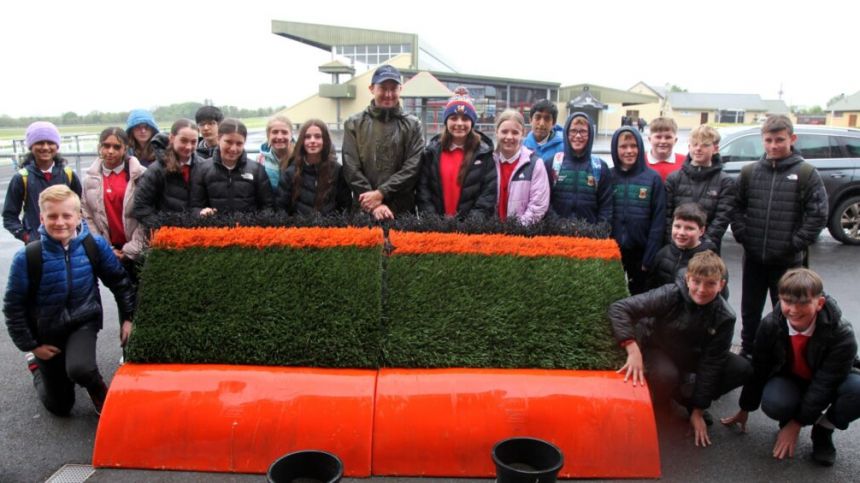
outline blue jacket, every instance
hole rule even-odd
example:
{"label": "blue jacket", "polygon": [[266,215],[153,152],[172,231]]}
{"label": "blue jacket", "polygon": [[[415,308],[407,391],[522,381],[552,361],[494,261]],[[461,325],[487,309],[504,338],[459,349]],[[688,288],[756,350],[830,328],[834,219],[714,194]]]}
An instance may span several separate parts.
{"label": "blue jacket", "polygon": [[548,139],[543,145],[539,145],[535,139],[532,131],[528,134],[523,143],[523,145],[536,154],[546,163],[551,163],[556,153],[564,151],[564,132],[562,126],[556,124],[551,131]]}
{"label": "blue jacket", "polygon": [[576,156],[567,137],[563,135],[564,157],[557,174],[553,168],[553,159],[545,163],[552,187],[551,192],[551,209],[554,214],[563,218],[580,218],[592,223],[611,222],[613,206],[612,201],[611,176],[608,165],[598,157],[594,159],[600,164],[600,174],[595,176],[591,153],[595,134],[595,129],[587,113],[575,112],[567,119],[563,132],[567,133],[574,118],[581,117],[586,119],[590,133],[588,143],[582,156]]}
{"label": "blue jacket", "polygon": [[[70,243],[67,251],[41,227],[39,231],[42,243],[42,269],[41,282],[36,294],[36,304],[29,302],[29,286],[26,248],[21,249],[14,255],[5,294],[3,309],[8,330],[15,345],[22,351],[29,351],[46,342],[61,340],[74,330],[84,326],[97,330],[102,328],[102,309],[98,283],[82,240],[91,234],[83,221],[79,233]],[[97,246],[99,258],[97,275],[113,292],[119,309],[120,321],[130,320],[134,309],[135,293],[128,275],[113,253],[109,243],[99,236],[93,236]]]}
{"label": "blue jacket", "polygon": [[[614,196],[614,214],[612,224],[612,236],[622,249],[643,250],[643,265],[648,269],[652,267],[657,251],[661,248],[666,219],[665,214],[666,197],[664,184],[659,174],[646,165],[644,144],[638,131],[626,125],[615,132],[611,142],[611,152],[614,165],[612,169],[612,181]],[[620,134],[628,131],[635,137],[639,150],[636,164],[630,169],[626,171],[619,168],[622,164],[618,154],[618,145]]]}
{"label": "blue jacket", "polygon": [[[4,227],[16,238],[22,241],[28,241],[37,240],[39,235],[38,229],[40,225],[38,199],[41,192],[46,188],[53,185],[66,184],[80,197],[82,190],[80,181],[74,172],[70,180],[64,170],[66,163],[65,158],[55,157],[50,182],[46,179],[44,175],[37,167],[31,153],[25,162],[23,167],[27,172],[26,200],[23,176],[17,171],[11,179],[7,191],[2,215]],[[23,210],[23,219],[20,217]]]}

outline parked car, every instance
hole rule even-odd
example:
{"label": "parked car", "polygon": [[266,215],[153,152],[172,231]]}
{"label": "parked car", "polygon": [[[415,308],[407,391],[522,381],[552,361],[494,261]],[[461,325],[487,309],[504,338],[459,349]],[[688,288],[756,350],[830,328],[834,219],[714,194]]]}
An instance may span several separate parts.
{"label": "parked car", "polygon": [[[805,159],[816,167],[822,178],[828,195],[829,209],[827,228],[834,238],[845,244],[860,245],[860,129],[830,127],[807,125],[795,125],[797,140],[795,147]],[[762,158],[764,151],[759,127],[741,127],[737,128],[721,128],[720,154],[724,165],[724,172],[737,176],[743,166]]]}

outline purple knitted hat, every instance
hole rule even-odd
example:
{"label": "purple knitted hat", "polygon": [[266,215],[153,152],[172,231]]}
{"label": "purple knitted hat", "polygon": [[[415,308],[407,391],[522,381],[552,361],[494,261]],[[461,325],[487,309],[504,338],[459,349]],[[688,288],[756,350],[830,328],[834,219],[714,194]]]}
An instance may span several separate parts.
{"label": "purple knitted hat", "polygon": [[38,121],[29,125],[27,129],[26,128],[25,140],[27,148],[30,149],[32,145],[42,141],[48,141],[60,146],[60,135],[57,127],[50,122],[42,121]]}

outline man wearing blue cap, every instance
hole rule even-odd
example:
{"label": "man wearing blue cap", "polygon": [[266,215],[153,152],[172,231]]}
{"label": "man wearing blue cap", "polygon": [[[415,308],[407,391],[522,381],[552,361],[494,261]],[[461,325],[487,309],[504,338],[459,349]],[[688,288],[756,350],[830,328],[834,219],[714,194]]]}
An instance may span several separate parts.
{"label": "man wearing blue cap", "polygon": [[373,215],[377,220],[392,219],[397,215],[415,210],[414,190],[420,168],[420,161],[424,143],[420,121],[414,116],[406,113],[400,108],[401,74],[394,66],[382,65],[374,72],[369,89],[373,97],[369,106],[362,112],[352,116],[344,123],[344,139],[342,149],[344,172],[356,202],[362,210]]}

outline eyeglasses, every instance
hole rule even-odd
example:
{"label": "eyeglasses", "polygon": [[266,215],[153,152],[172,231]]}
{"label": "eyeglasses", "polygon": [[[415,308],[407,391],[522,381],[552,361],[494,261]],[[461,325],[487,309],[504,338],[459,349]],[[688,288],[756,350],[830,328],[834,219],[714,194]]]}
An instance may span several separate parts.
{"label": "eyeglasses", "polygon": [[572,129],[568,131],[569,135],[573,137],[580,137],[584,138],[588,136],[589,132],[587,129]]}

